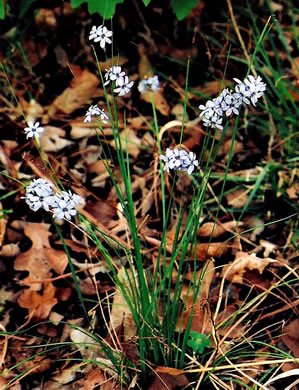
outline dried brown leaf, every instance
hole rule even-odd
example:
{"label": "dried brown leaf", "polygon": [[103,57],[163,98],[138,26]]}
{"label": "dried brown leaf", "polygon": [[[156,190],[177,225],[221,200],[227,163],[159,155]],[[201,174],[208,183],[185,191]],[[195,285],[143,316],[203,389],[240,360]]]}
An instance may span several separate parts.
{"label": "dried brown leaf", "polygon": [[164,368],[170,370],[167,372],[161,372],[161,371],[162,367],[157,367],[161,370],[157,372],[157,377],[156,375],[154,381],[148,389],[149,390],[171,390],[176,388],[181,387],[181,388],[186,386],[190,383],[189,382],[187,378],[184,374],[177,374],[176,372],[182,370],[178,370],[166,367]]}
{"label": "dried brown leaf", "polygon": [[[141,139],[137,137],[133,129],[127,129],[125,130],[124,130],[120,133],[120,137],[124,150],[128,150],[128,153],[132,155],[135,159],[137,158],[141,150],[140,147],[141,143]],[[110,142],[111,146],[115,147],[115,142],[114,140]]]}
{"label": "dried brown leaf", "polygon": [[60,275],[63,273],[68,263],[67,256],[64,251],[55,250],[50,246],[49,237],[52,234],[48,231],[49,225],[38,223],[27,223],[24,228],[24,232],[27,237],[29,237],[32,242],[32,247],[28,250],[18,255],[15,261],[14,266],[15,270],[22,271],[28,271],[30,275],[22,281],[25,285],[30,286],[31,290],[39,291],[42,287],[42,280],[51,278],[52,274],[50,271],[52,269]]}
{"label": "dried brown leaf", "polygon": [[[132,315],[131,311],[123,295],[118,288],[114,296],[110,320],[110,329],[115,329],[122,325],[123,329],[123,340],[125,341],[129,340],[136,335],[137,331]],[[125,285],[129,283],[125,272],[123,268],[121,268],[118,273],[118,276],[122,283]],[[134,275],[130,277],[138,278]]]}
{"label": "dried brown leaf", "polygon": [[55,152],[59,151],[65,147],[70,145],[74,143],[73,141],[68,140],[65,138],[66,132],[63,130],[57,127],[51,126],[46,126],[44,127],[45,131],[41,134],[40,141],[40,146],[42,151],[49,152]]}
{"label": "dried brown leaf", "polygon": [[241,189],[238,189],[226,195],[226,197],[228,205],[232,206],[233,207],[240,208],[244,207],[248,200],[248,197],[247,192]]}
{"label": "dried brown leaf", "polygon": [[208,326],[210,329],[210,316],[206,309],[206,303],[209,296],[210,287],[214,277],[215,273],[215,269],[213,263],[210,261],[206,267],[202,270],[197,272],[198,278],[201,278],[201,287],[195,303],[193,295],[188,286],[184,286],[181,298],[184,302],[188,293],[186,308],[181,314],[178,318],[177,329],[179,332],[185,329],[187,325],[192,311],[193,311],[192,330],[202,334]]}
{"label": "dried brown leaf", "polygon": [[55,288],[52,283],[47,283],[41,295],[38,292],[28,289],[22,291],[20,296],[18,299],[18,303],[20,307],[28,309],[30,318],[34,318],[36,321],[43,320],[47,319],[53,307],[59,301],[55,297]]}
{"label": "dried brown leaf", "polygon": [[269,263],[276,261],[269,258],[259,258],[253,254],[249,254],[245,252],[237,252],[235,258],[234,262],[224,267],[222,271],[222,276],[225,276],[227,280],[232,281],[230,282],[234,283],[244,284],[243,276],[247,270],[257,270],[261,274]]}
{"label": "dried brown leaf", "polygon": [[160,89],[154,92],[148,91],[142,94],[141,95],[141,99],[148,103],[152,103],[153,100],[155,107],[162,115],[167,116],[169,115],[170,111],[170,107],[167,102],[161,90]]}
{"label": "dried brown leaf", "polygon": [[229,221],[222,224],[218,223],[216,224],[213,222],[208,222],[202,225],[198,230],[197,235],[203,237],[210,237],[212,233],[213,231],[213,233],[212,237],[215,238],[225,233],[233,230],[237,225],[240,226],[242,225],[242,222],[237,223],[237,221],[232,220],[234,221]]}
{"label": "dried brown leaf", "polygon": [[5,257],[13,257],[17,256],[20,252],[20,250],[19,245],[15,244],[16,243],[13,243],[4,245],[3,246],[0,251],[0,256]]}
{"label": "dried brown leaf", "polygon": [[70,114],[77,109],[81,108],[86,105],[89,100],[96,94],[97,88],[99,84],[99,78],[95,75],[86,69],[82,69],[76,65],[72,65],[71,67],[74,77],[69,88],[65,89],[63,93],[55,99],[49,109],[49,116],[52,116],[57,110],[62,112],[66,114]]}

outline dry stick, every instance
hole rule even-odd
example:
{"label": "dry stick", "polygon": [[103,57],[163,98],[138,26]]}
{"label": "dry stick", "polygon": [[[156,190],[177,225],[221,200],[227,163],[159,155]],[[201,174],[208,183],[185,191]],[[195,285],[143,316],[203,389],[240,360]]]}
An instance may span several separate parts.
{"label": "dry stick", "polygon": [[[267,365],[275,364],[290,363],[299,362],[299,360],[297,359],[290,358],[286,359],[266,360],[264,360],[253,362],[247,362],[236,364],[233,367],[241,368],[256,367],[254,366]],[[185,370],[185,373],[198,373],[202,372],[206,373],[210,371],[221,371],[226,370],[232,368],[232,367],[233,366],[229,364],[227,365],[220,366],[214,367],[202,367],[198,369],[193,369]],[[199,365],[201,365],[197,362],[193,362]]]}
{"label": "dry stick", "polygon": [[[0,368],[4,362],[5,357],[6,355],[8,344],[8,336],[6,335],[4,335],[4,337],[2,351],[0,358]],[[6,330],[2,324],[0,324],[0,329],[4,332],[6,332]]]}
{"label": "dry stick", "polygon": [[[242,48],[244,56],[245,56],[248,62],[249,65],[251,62],[250,56],[249,56],[238,26],[236,22],[231,2],[231,0],[227,0],[227,4],[232,23],[236,33],[238,39]],[[277,132],[276,129],[272,116],[269,113],[269,120],[271,125],[270,128],[270,135],[268,143],[268,151],[267,156],[268,160],[272,160],[271,152],[271,148],[273,143],[274,137]],[[269,107],[266,100],[264,96],[263,97],[263,102],[267,110],[269,111]],[[252,63],[251,69],[252,67],[252,72],[255,77],[257,77],[257,74],[253,65]],[[268,19],[267,24],[271,18],[271,15]]]}

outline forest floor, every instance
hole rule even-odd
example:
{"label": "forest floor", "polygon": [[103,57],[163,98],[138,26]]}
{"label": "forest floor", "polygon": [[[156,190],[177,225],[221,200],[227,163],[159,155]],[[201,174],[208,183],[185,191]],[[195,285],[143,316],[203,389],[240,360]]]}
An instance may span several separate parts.
{"label": "forest floor", "polygon": [[[0,212],[0,389],[28,390],[73,389],[259,389],[298,389],[299,356],[298,313],[298,157],[296,148],[299,92],[298,11],[291,1],[237,1],[233,3],[201,0],[185,19],[178,21],[171,8],[154,1],[146,8],[141,1],[126,1],[116,7],[116,16],[104,23],[113,33],[113,46],[108,45],[105,51],[88,39],[91,26],[103,24],[98,14],[89,15],[85,5],[72,9],[68,1],[54,1],[49,9],[44,1],[21,2],[30,6],[22,9],[15,0],[11,2],[8,14],[0,23],[1,37],[1,65]],[[140,80],[155,75],[159,75],[160,87],[153,95],[162,152],[179,145],[181,139],[185,150],[194,152],[202,165],[207,160],[209,145],[220,145],[211,170],[197,235],[196,256],[199,263],[208,264],[209,272],[196,302],[192,330],[211,339],[201,355],[189,349],[184,365],[147,362],[149,368],[146,374],[139,369],[136,329],[97,247],[78,226],[79,222],[57,221],[54,225],[51,214],[41,209],[34,213],[25,202],[26,187],[33,179],[54,177],[66,189],[78,194],[84,202],[78,210],[101,231],[129,249],[131,242],[114,185],[106,169],[108,163],[117,183],[123,185],[116,145],[110,121],[96,134],[94,122],[84,122],[84,116],[90,104],[96,104],[107,113],[106,98],[112,102],[111,90],[106,97],[98,69],[104,73],[111,65],[111,58],[124,69],[135,84],[126,96],[116,97],[118,128],[127,147],[138,236],[147,254],[144,268],[154,269],[162,234],[160,174],[164,175],[165,191],[174,197],[166,236],[169,255],[175,245],[175,222],[181,207],[186,209],[201,176],[159,171],[159,150],[153,130],[154,120],[150,94],[140,94],[137,87]],[[269,26],[254,60],[254,69],[267,85],[264,98],[255,106],[244,107],[232,149],[235,119],[231,119],[223,138],[221,130],[213,129],[209,144],[198,106],[218,95],[224,87],[234,88],[234,77],[242,80],[246,77],[250,60],[265,26]],[[108,344],[118,342],[118,348],[135,366],[126,368],[127,383],[114,372],[110,361],[91,336],[91,327]],[[40,151],[24,131],[28,120],[39,121],[44,130],[40,138]],[[189,259],[184,275],[187,287],[189,268],[194,267]],[[46,156],[52,173],[45,168],[41,156]],[[72,262],[71,268],[65,245]],[[186,228],[183,214],[182,228]],[[57,232],[57,224],[64,239]]]}

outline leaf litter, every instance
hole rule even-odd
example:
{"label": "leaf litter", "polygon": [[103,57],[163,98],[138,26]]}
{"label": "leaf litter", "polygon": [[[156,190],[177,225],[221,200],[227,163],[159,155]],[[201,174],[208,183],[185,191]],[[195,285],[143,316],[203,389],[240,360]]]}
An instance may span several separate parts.
{"label": "leaf litter", "polygon": [[[178,332],[185,330],[191,310],[195,312],[191,330],[208,335],[216,334],[211,343],[215,360],[219,359],[218,348],[230,350],[225,338],[233,345],[251,338],[250,331],[259,332],[268,326],[262,320],[263,316],[275,321],[289,321],[287,326],[267,329],[269,342],[285,349],[298,359],[297,321],[294,317],[296,292],[291,288],[280,287],[281,297],[276,295],[263,305],[263,299],[245,314],[237,310],[247,304],[251,292],[264,291],[291,275],[297,276],[293,260],[296,252],[292,243],[295,230],[291,230],[288,236],[280,232],[281,225],[265,227],[238,236],[248,229],[267,223],[272,210],[257,215],[253,212],[239,221],[234,218],[231,208],[242,209],[248,202],[248,181],[260,174],[258,162],[263,149],[256,138],[247,142],[243,132],[234,144],[234,165],[229,174],[233,184],[225,197],[227,214],[222,214],[213,222],[214,211],[207,215],[197,231],[198,241],[195,249],[191,247],[182,295],[186,300],[186,309],[182,323],[177,325]],[[0,377],[2,387],[24,370],[29,369],[28,375],[20,378],[13,387],[25,388],[32,378],[39,387],[38,372],[45,376],[44,389],[58,388],[103,389],[121,388],[119,378],[113,373],[111,361],[84,347],[75,347],[54,353],[54,358],[68,359],[75,353],[94,361],[84,367],[70,362],[61,365],[46,355],[41,337],[46,335],[49,342],[71,340],[76,343],[97,345],[83,330],[89,330],[81,315],[65,251],[48,224],[44,223],[45,216],[34,217],[21,198],[22,190],[16,182],[8,180],[4,174],[1,178],[2,189],[14,192],[14,201],[3,199],[1,210],[8,210],[0,219],[1,267],[1,290],[0,305],[5,314],[1,316],[1,328],[17,331],[29,324],[36,324],[50,319],[52,324],[37,327],[34,335],[12,336],[8,339],[9,348],[5,351],[1,340],[0,350],[6,358],[0,361],[4,368],[4,375]],[[62,78],[58,89],[50,88],[47,67],[43,62],[48,53],[48,46],[40,43],[38,52],[32,49],[34,42],[33,38],[22,43],[33,70],[32,74],[23,61],[13,64],[12,86],[27,118],[41,121],[45,129],[40,141],[41,151],[48,155],[58,176],[67,181],[73,190],[88,199],[82,209],[83,213],[103,231],[114,238],[116,243],[130,248],[131,244],[127,237],[127,227],[105,168],[112,160],[104,158],[96,136],[102,137],[104,146],[110,146],[112,154],[115,147],[110,124],[104,125],[99,134],[95,135],[94,124],[83,123],[83,116],[90,102],[104,104],[104,95],[92,55],[88,55],[89,66],[85,68],[83,59],[73,58],[73,63],[56,58]],[[153,181],[153,157],[157,151],[150,124],[152,120],[149,107],[153,101],[148,93],[141,96],[141,103],[135,107],[136,95],[120,102],[120,112],[127,112],[127,124],[121,123],[121,141],[128,144],[128,151],[134,171],[131,183],[134,195],[139,234],[146,243],[152,262],[150,269],[155,269],[158,249],[161,244],[160,227],[154,220],[159,216],[155,209],[158,180]],[[99,310],[97,301],[106,300],[110,309],[106,315],[113,338],[103,334],[107,342],[116,343],[137,361],[134,343],[136,329],[126,303],[107,275],[106,261],[98,257],[97,250],[86,238],[78,237],[75,227],[62,226],[67,236],[66,244],[71,254],[83,295],[94,297],[89,308],[100,334],[103,326],[103,313]],[[18,179],[44,176],[45,172],[29,144],[25,144],[21,134],[24,123],[19,108],[11,102],[3,110],[13,137],[1,140],[1,162],[6,172]],[[177,144],[183,117],[179,99],[184,97],[185,72],[178,61],[169,66],[169,84],[165,79],[153,98],[161,125],[162,145]],[[162,40],[163,32],[156,27],[157,42],[148,49],[144,42],[137,45],[135,65],[128,60],[131,49],[123,42],[123,51],[128,50],[128,57],[114,57],[113,62],[132,70],[133,79],[152,76],[157,56],[153,51],[154,45],[164,54],[171,52],[176,59],[189,56],[189,48],[179,49],[176,45],[183,46],[175,38]],[[170,367],[152,367],[154,374],[146,389],[172,389],[190,386],[191,377],[185,371]],[[231,144],[229,131],[220,149],[215,168],[219,176],[214,182],[207,200],[213,207],[224,172]],[[205,131],[194,118],[191,111],[187,117],[183,144],[188,150],[199,149]],[[299,172],[280,171],[279,190],[291,200],[298,200],[296,181]],[[216,80],[206,82],[196,80],[188,94],[188,100],[198,99],[197,93],[212,96],[219,92],[221,84]],[[207,259],[208,264],[196,302],[187,290],[194,274],[193,261],[195,257],[203,263],[195,271],[198,278]],[[37,26],[46,24],[55,30],[62,15],[49,9],[41,9],[35,21]],[[178,179],[175,200],[181,203],[180,191],[188,202],[189,177],[181,175]],[[170,225],[166,236],[168,256],[173,250],[175,231]],[[81,34],[84,30],[84,18],[89,18],[83,8],[77,16]],[[38,66],[46,67],[39,76],[39,86],[30,86]],[[282,364],[282,372],[299,368],[295,363],[287,362]],[[27,98],[26,90],[36,94],[42,104]],[[63,57],[65,52],[57,40],[54,51]],[[256,368],[262,372],[266,371],[266,365],[257,358]],[[195,12],[186,21],[193,26],[198,17]],[[59,11],[76,19],[66,5]],[[111,66],[101,59],[99,65],[103,72]],[[113,167],[116,180],[122,185],[118,167]],[[298,79],[292,62],[290,73],[297,84]],[[91,50],[85,46],[79,50],[78,56],[85,58],[83,53]],[[124,270],[115,257],[119,275],[123,277]],[[61,320],[81,327],[70,330]],[[172,177],[166,177],[166,187],[172,189]],[[238,233],[232,240],[226,241],[229,233]],[[234,185],[238,178],[244,180],[245,185]],[[179,273],[173,272],[172,288]],[[255,350],[264,354],[270,346]],[[24,150],[29,156],[29,161],[21,157]],[[107,369],[99,368],[96,361],[101,362]],[[290,88],[291,95],[297,100],[297,94]],[[163,14],[163,8],[151,10]],[[223,70],[222,64],[218,61],[217,66]],[[18,51],[15,59],[21,58]],[[254,201],[257,207],[262,202]],[[18,368],[14,363],[22,363]]]}

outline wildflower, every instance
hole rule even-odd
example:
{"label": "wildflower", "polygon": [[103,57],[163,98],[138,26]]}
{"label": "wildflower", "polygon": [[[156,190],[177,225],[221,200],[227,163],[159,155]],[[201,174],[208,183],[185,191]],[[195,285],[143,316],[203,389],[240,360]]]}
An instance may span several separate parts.
{"label": "wildflower", "polygon": [[138,89],[141,92],[139,93],[144,93],[148,90],[150,89],[154,92],[158,90],[160,84],[157,74],[156,76],[150,77],[139,82]]}
{"label": "wildflower", "polygon": [[[220,96],[208,101],[205,106],[201,104],[199,107],[202,111],[200,116],[204,116],[204,124],[212,122],[216,124],[216,123],[220,124],[219,118],[225,114],[229,117],[233,112],[235,115],[239,115],[238,107],[242,104],[242,99],[238,93],[231,93],[228,89],[224,89],[220,95]],[[211,117],[215,119],[211,122]],[[214,127],[219,127],[215,125]]]}
{"label": "wildflower", "polygon": [[71,220],[71,217],[76,215],[77,214],[77,210],[75,208],[76,205],[80,203],[80,196],[73,194],[69,191],[68,192],[64,191],[60,194],[58,194],[54,196],[54,202],[55,202],[52,207],[53,214],[53,218],[63,219],[66,218],[67,220]]}
{"label": "wildflower", "polygon": [[251,103],[255,106],[257,102],[258,99],[264,95],[264,91],[266,90],[266,84],[262,82],[262,78],[259,76],[256,78],[250,74],[242,83],[239,79],[235,78],[234,79],[237,83],[236,87],[235,88],[236,93],[238,93],[242,100],[247,105]]}
{"label": "wildflower", "polygon": [[242,82],[238,78],[233,78],[237,83],[235,89],[235,93],[225,88],[219,96],[207,102],[206,105],[200,105],[199,107],[202,111],[200,115],[203,119],[203,123],[205,126],[209,126],[213,128],[223,129],[222,122],[222,117],[225,113],[227,117],[233,114],[239,115],[239,110],[238,110],[242,103],[249,104],[251,103],[255,106],[259,98],[264,95],[264,91],[266,90],[266,84],[262,82],[262,79],[259,75],[256,79],[251,75]]}
{"label": "wildflower", "polygon": [[89,39],[89,40],[93,40],[95,42],[100,42],[100,45],[104,50],[106,43],[111,44],[112,42],[110,38],[113,34],[112,31],[109,31],[106,26],[101,25],[100,27],[93,26],[90,32]]}
{"label": "wildflower", "polygon": [[93,26],[90,32],[89,39],[89,40],[93,40],[97,39],[100,34],[102,26],[96,27],[97,26]]}
{"label": "wildflower", "polygon": [[221,129],[222,131],[223,127],[221,124],[222,123],[222,119],[221,115],[223,114],[222,102],[222,98],[219,97],[208,101],[205,106],[200,104],[199,108],[203,111],[199,115],[203,117],[203,122],[204,126]]}
{"label": "wildflower", "polygon": [[27,134],[27,138],[32,138],[34,137],[38,138],[40,137],[40,133],[44,131],[44,128],[40,127],[40,123],[38,122],[35,123],[31,121],[28,122],[28,127],[24,128],[25,133]]}
{"label": "wildflower", "polygon": [[128,76],[127,76],[120,78],[118,81],[118,88],[115,88],[113,92],[118,93],[118,96],[122,96],[130,92],[130,90],[132,87],[134,83],[134,81],[129,81],[129,80]]}
{"label": "wildflower", "polygon": [[96,105],[91,105],[87,111],[85,115],[84,123],[85,122],[90,122],[92,121],[92,117],[96,115],[97,116],[101,119],[103,123],[107,124],[109,120],[109,118],[107,114]]}
{"label": "wildflower", "polygon": [[124,76],[125,78],[125,72],[121,70],[121,67],[119,66],[112,66],[105,74],[104,78],[106,80],[104,84],[105,85],[109,84],[110,81],[115,81],[117,87],[119,82]]}
{"label": "wildflower", "polygon": [[183,164],[181,167],[181,170],[186,171],[190,176],[196,167],[198,167],[199,163],[194,152],[190,152],[186,155],[182,156]]}
{"label": "wildflower", "polygon": [[49,183],[43,179],[35,179],[26,189],[25,201],[33,211],[36,211],[43,207],[46,211],[50,211],[50,207],[53,203],[54,199],[53,194],[53,185]]}
{"label": "wildflower", "polygon": [[77,213],[75,206],[80,203],[80,196],[73,194],[69,190],[68,192],[64,191],[60,194],[54,194],[53,188],[53,184],[48,183],[45,179],[36,179],[27,187],[26,192],[25,201],[34,212],[42,208],[49,212],[53,212],[53,218],[63,219],[65,218],[69,220]]}
{"label": "wildflower", "polygon": [[222,110],[226,113],[226,116],[229,116],[233,114],[238,115],[239,115],[239,111],[238,109],[241,105],[242,104],[242,100],[241,96],[237,93],[233,93],[229,92],[222,96],[222,102],[221,106]]}
{"label": "wildflower", "polygon": [[216,114],[215,114],[211,117],[204,117],[203,119],[203,123],[206,127],[217,128],[221,130],[223,130],[223,126],[221,125],[222,121],[222,117]]}
{"label": "wildflower", "polygon": [[165,163],[164,167],[164,171],[169,172],[170,169],[186,171],[190,175],[199,164],[196,159],[196,155],[192,152],[188,152],[184,150],[177,148],[173,150],[169,148],[167,148],[165,156],[161,154],[160,159]]}
{"label": "wildflower", "polygon": [[209,118],[215,115],[215,104],[214,100],[208,100],[205,106],[204,105],[200,105],[199,108],[203,111],[200,114],[200,116],[204,116],[205,118]]}

